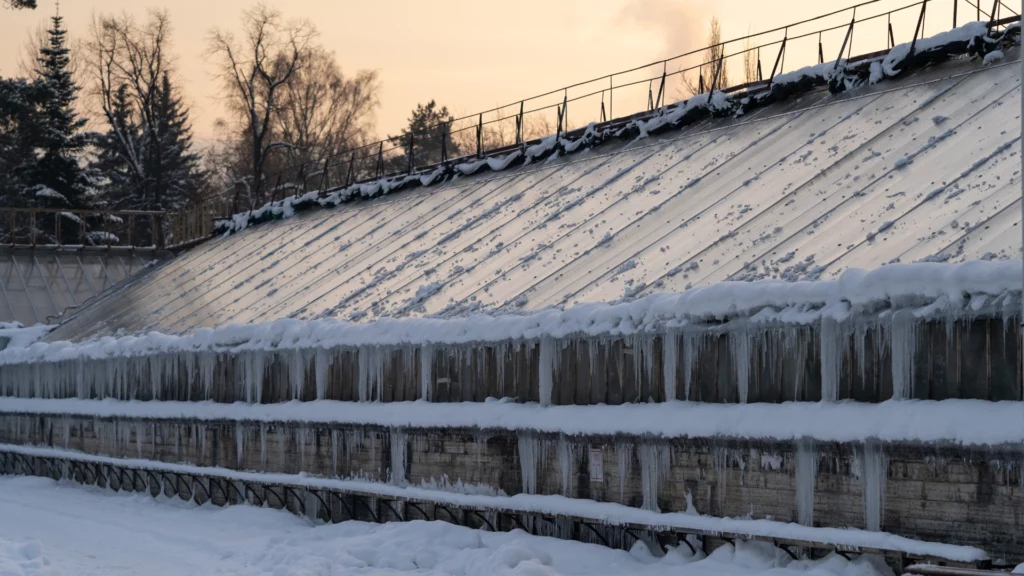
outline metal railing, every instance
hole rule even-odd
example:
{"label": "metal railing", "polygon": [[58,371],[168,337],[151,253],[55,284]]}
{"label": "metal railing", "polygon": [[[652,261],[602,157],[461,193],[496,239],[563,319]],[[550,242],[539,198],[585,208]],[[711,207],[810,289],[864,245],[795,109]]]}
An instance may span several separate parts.
{"label": "metal railing", "polygon": [[[874,9],[895,0],[868,0],[858,4],[762,32],[746,35],[665,59],[577,83],[420,130],[267,171],[258,186],[246,181],[182,210],[162,212],[17,209],[0,209],[0,246],[68,246],[184,248],[204,240],[215,232],[214,221],[290,196],[297,197],[309,191],[325,191],[385,177],[420,172],[461,160],[477,159],[522,149],[549,136],[562,136],[586,124],[610,125],[653,112],[686,95],[681,80],[692,74],[696,93],[769,89],[777,76],[809,65],[844,59],[851,61],[877,56],[902,41],[913,43],[930,34],[965,24],[964,16],[997,27],[1020,19],[1017,13],[1002,0],[994,0],[987,12],[977,0],[921,0],[886,10]],[[719,78],[718,71],[735,66],[742,65],[744,82],[730,86],[727,78]],[[711,49],[719,49],[718,62],[707,61]],[[861,55],[852,57],[855,41]],[[936,14],[945,18],[935,27]],[[933,29],[928,31],[929,13]]]}
{"label": "metal railing", "polygon": [[207,238],[214,232],[213,220],[230,215],[230,203],[222,199],[197,204],[179,211],[90,210],[74,209],[0,208],[0,248],[86,248],[109,249],[160,249],[183,248]]}
{"label": "metal railing", "polygon": [[[995,27],[1020,18],[1004,0],[994,0],[990,9],[984,10],[979,0],[922,0],[881,11],[877,7],[894,2],[871,0],[777,28],[744,36],[661,60],[570,85],[430,127],[268,171],[259,184],[245,183],[246,194],[235,190],[231,213],[241,212],[290,195],[299,196],[310,190],[326,190],[390,176],[415,173],[463,158],[478,158],[511,151],[551,135],[560,136],[586,123],[603,123],[655,111],[673,99],[681,100],[686,94],[679,79],[695,75],[692,83],[697,93],[767,88],[778,75],[812,64],[842,59],[853,61],[885,51],[901,42],[911,42],[976,19]],[[741,64],[745,82],[729,87],[728,78],[718,78],[718,70],[735,67]],[[705,61],[710,49],[720,49],[719,62]],[[855,41],[861,57],[853,57]],[[933,24],[942,15],[939,26]]]}

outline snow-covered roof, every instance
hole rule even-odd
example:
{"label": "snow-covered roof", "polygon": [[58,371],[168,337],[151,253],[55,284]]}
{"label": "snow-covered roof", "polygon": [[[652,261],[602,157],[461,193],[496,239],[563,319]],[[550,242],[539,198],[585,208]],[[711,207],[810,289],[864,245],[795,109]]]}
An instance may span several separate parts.
{"label": "snow-covered roof", "polygon": [[50,335],[50,340],[150,331],[184,335],[199,328],[290,318],[333,318],[365,322],[385,317],[458,316],[481,312],[522,312],[594,302],[615,302],[730,281],[832,279],[851,268],[870,269],[896,263],[1008,259],[1020,254],[1020,74],[1016,48],[1001,59],[957,60],[834,95],[822,89],[737,116],[713,118],[653,136],[641,126],[640,137],[500,171],[494,171],[323,210],[312,210],[212,240],[184,254],[78,314]]}

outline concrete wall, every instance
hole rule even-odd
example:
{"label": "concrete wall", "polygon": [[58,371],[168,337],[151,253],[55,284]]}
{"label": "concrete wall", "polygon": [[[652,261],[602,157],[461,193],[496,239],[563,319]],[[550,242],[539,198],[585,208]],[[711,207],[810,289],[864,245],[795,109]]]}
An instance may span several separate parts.
{"label": "concrete wall", "polygon": [[[868,527],[873,514],[880,529],[909,537],[977,546],[1015,563],[1024,560],[1024,516],[1021,468],[1024,446],[987,449],[911,444],[878,445],[730,440],[698,438],[664,441],[634,437],[571,437],[521,432],[486,433],[470,429],[404,429],[283,423],[110,420],[77,417],[5,414],[0,421],[0,443],[46,445],[120,457],[133,457],[249,470],[312,474],[430,485],[446,479],[450,489],[512,494],[528,491],[615,502],[667,511],[686,511],[688,497],[697,511],[717,516],[747,516],[841,527]],[[864,496],[874,489],[878,499]],[[459,481],[472,486],[454,488]]]}

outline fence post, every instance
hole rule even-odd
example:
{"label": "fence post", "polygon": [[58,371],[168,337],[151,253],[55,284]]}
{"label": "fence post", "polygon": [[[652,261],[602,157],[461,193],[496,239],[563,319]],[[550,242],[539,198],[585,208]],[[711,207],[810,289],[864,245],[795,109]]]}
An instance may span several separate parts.
{"label": "fence post", "polygon": [[563,95],[562,114],[562,127],[564,132],[568,132],[568,119],[567,104],[568,106],[567,97],[567,91]]}
{"label": "fence post", "polygon": [[667,73],[667,62],[663,64],[663,74],[661,80],[657,99],[655,103],[655,108],[660,108],[662,105],[662,100],[664,92]]}
{"label": "fence post", "polygon": [[378,180],[383,176],[384,165],[383,158],[383,141],[381,141],[379,145],[379,149],[377,163],[376,171]]}
{"label": "fence post", "polygon": [[478,117],[478,124],[476,128],[476,142],[477,152],[476,154],[477,158],[482,157],[482,113],[480,113]]}
{"label": "fence post", "polygon": [[33,209],[30,213],[30,223],[29,227],[30,231],[30,243],[33,248],[36,244],[36,213]]}
{"label": "fence post", "polygon": [[763,81],[763,77],[761,61],[760,56],[760,46],[757,49],[757,78],[758,82]]}
{"label": "fence post", "polygon": [[922,26],[924,21],[925,12],[928,0],[922,0],[922,7],[917,24],[908,55],[908,56],[913,56],[915,52],[916,42],[922,30]]}
{"label": "fence post", "polygon": [[703,65],[700,65],[698,69],[698,92],[701,94],[705,92],[703,73],[702,74],[703,69]]}
{"label": "fence post", "polygon": [[613,100],[614,92],[613,75],[609,77],[609,117],[614,119]]}
{"label": "fence post", "polygon": [[823,51],[822,38],[822,34],[823,33],[819,32],[819,40],[818,44],[819,44],[818,48],[819,64],[823,64]]}
{"label": "fence post", "polygon": [[443,164],[447,163],[448,159],[447,146],[447,135],[449,127],[449,124],[446,122],[441,125],[439,132],[440,135],[441,153],[440,163]]}
{"label": "fence post", "polygon": [[133,238],[134,227],[135,221],[134,223],[135,215],[133,214],[129,214],[128,231],[128,245],[134,248]]}
{"label": "fence post", "polygon": [[300,195],[299,190],[303,193],[305,192],[305,181],[304,170],[305,166],[304,163],[300,165],[298,176],[299,185],[296,185],[296,190],[293,196],[297,197]]}
{"label": "fence post", "polygon": [[414,158],[414,132],[410,130],[409,136],[409,140],[408,163],[407,170],[408,174],[412,174],[415,165]]}
{"label": "fence post", "polygon": [[61,246],[61,228],[62,212],[55,212],[55,242],[57,246]]}
{"label": "fence post", "polygon": [[354,173],[354,167],[356,158],[355,156],[355,152],[353,151],[350,158],[349,165],[346,178],[346,187],[351,186]]}
{"label": "fence post", "polygon": [[836,60],[833,67],[833,71],[837,70],[838,66],[843,54],[846,50],[847,45],[851,38],[854,25],[856,19],[851,19],[851,22],[849,26],[842,45]]}
{"label": "fence post", "polygon": [[[1000,4],[1000,0],[994,0],[992,10],[990,14],[990,25],[998,20],[998,11]],[[980,7],[981,0],[977,0]]]}
{"label": "fence post", "polygon": [[270,201],[272,205],[276,201],[278,192],[280,191],[281,176],[283,175],[279,172],[273,192]]}
{"label": "fence post", "polygon": [[707,103],[710,104],[713,93],[716,88],[720,73],[722,69],[724,57],[724,47],[720,54],[718,62],[716,66],[711,88],[709,92],[708,101]]}
{"label": "fence post", "polygon": [[789,36],[785,36],[780,46],[780,49],[778,54],[770,76],[768,81],[770,86],[778,69],[781,60],[785,50],[786,44]]}
{"label": "fence post", "polygon": [[521,100],[519,112],[516,118],[516,146],[522,145],[523,141],[524,102]]}
{"label": "fence post", "polygon": [[959,0],[953,0],[953,28],[955,29],[957,26],[957,12],[958,4]]}
{"label": "fence post", "polygon": [[887,15],[888,21],[887,28],[888,26],[888,40],[889,44],[887,47],[889,50],[895,46],[893,30],[891,22],[891,14]]}
{"label": "fence post", "polygon": [[326,156],[324,160],[324,164],[322,168],[321,181],[319,188],[319,195],[322,196],[324,192],[329,186],[329,164],[330,156]]}
{"label": "fence post", "polygon": [[600,122],[604,123],[607,119],[606,118],[606,113],[604,99],[604,91],[602,91],[602,98],[600,106]]}

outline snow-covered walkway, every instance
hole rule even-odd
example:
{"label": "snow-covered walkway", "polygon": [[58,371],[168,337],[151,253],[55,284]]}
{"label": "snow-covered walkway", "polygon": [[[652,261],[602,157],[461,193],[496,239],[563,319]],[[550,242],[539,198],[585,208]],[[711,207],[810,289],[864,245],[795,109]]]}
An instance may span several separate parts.
{"label": "snow-covered walkway", "polygon": [[308,520],[280,511],[241,506],[223,508],[195,506],[179,501],[134,494],[119,494],[40,478],[0,477],[0,576],[76,574],[114,576],[120,574],[174,575],[183,574],[221,574],[328,575],[413,573],[435,575],[606,575],[621,574],[703,576],[750,576],[770,573],[774,576],[891,576],[887,568],[866,556],[851,562],[835,555],[821,561],[792,561],[783,553],[763,544],[740,544],[737,549],[727,545],[705,559],[690,558],[685,551],[674,551],[656,560],[641,547],[629,553],[581,543],[531,536],[522,532],[494,533],[473,530],[439,522],[415,522],[380,525],[357,522],[313,526]]}

